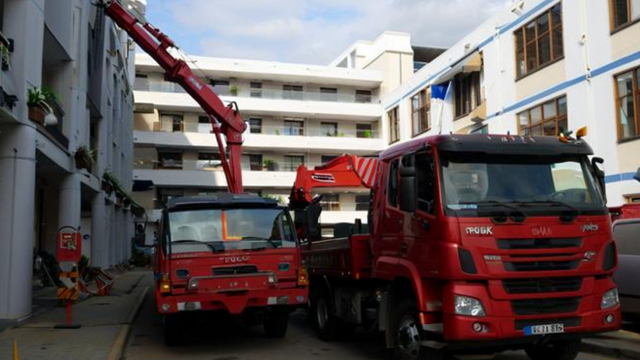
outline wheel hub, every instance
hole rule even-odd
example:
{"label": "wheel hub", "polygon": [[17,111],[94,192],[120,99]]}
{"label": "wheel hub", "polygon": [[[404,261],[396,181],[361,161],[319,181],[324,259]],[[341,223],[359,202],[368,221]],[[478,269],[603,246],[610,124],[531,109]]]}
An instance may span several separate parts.
{"label": "wheel hub", "polygon": [[417,359],[420,351],[421,342],[419,330],[416,323],[412,317],[405,317],[400,321],[397,333],[397,346],[404,359]]}

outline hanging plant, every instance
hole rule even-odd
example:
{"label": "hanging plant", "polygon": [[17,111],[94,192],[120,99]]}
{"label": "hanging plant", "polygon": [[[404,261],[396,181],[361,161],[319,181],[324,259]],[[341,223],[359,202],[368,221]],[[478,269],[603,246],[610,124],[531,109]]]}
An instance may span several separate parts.
{"label": "hanging plant", "polygon": [[77,169],[89,169],[89,167],[95,163],[95,150],[91,149],[84,145],[80,145],[76,150],[74,156]]}

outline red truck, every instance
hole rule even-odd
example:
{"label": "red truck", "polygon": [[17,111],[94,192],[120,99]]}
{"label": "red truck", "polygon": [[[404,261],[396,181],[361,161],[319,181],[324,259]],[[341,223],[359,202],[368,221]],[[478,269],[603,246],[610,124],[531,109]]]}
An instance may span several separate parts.
{"label": "red truck", "polygon": [[172,199],[163,210],[155,252],[154,269],[156,280],[155,292],[158,312],[163,316],[165,342],[169,345],[180,343],[183,337],[186,324],[192,323],[210,311],[221,311],[234,315],[242,315],[253,324],[256,319],[263,322],[267,335],[280,338],[286,334],[289,313],[302,304],[307,304],[307,282],[306,271],[301,265],[300,252],[293,223],[287,209],[279,206],[275,201],[243,193],[241,162],[243,134],[247,127],[234,101],[225,105],[205,79],[196,76],[187,63],[174,55],[180,51],[169,37],[150,24],[140,19],[118,1],[100,0],[96,4],[165,70],[165,79],[179,84],[202,108],[209,116],[220,156],[229,192],[209,197],[189,197]]}
{"label": "red truck", "polygon": [[[294,210],[298,232],[304,239],[302,255],[310,277],[310,315],[315,321],[321,338],[327,340],[339,337],[358,326],[385,332],[386,346],[392,349],[397,359],[439,359],[446,353],[492,353],[508,349],[524,349],[533,360],[572,360],[577,356],[581,338],[594,333],[617,330],[621,324],[618,294],[612,276],[617,267],[617,255],[604,193],[604,174],[589,145],[580,138],[528,137],[505,135],[441,135],[416,139],[390,147],[376,159],[345,155],[315,169],[299,168],[290,199],[290,208]],[[361,186],[372,189],[367,227],[358,218],[352,224],[336,224],[337,239],[322,239],[319,222],[319,196],[313,196],[312,190],[323,187],[347,188]]]}

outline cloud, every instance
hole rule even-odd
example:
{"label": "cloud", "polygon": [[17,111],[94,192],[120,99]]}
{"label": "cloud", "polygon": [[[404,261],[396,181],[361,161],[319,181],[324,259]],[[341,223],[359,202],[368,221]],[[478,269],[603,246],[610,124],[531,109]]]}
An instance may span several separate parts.
{"label": "cloud", "polygon": [[[260,0],[226,1],[216,0],[148,0],[148,20],[168,26],[165,31],[176,38],[185,49],[194,55],[253,59],[318,64],[327,64],[356,40],[373,40],[386,29],[411,33],[413,45],[448,47],[478,26],[493,14],[507,6],[510,0],[277,0],[266,1]],[[171,34],[168,30],[175,31],[178,36]]]}

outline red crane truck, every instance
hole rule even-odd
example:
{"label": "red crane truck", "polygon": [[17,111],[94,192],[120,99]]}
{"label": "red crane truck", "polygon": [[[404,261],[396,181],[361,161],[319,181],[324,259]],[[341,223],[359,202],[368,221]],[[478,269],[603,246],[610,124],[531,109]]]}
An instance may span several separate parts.
{"label": "red crane truck", "polygon": [[[495,352],[507,349],[523,349],[534,360],[572,360],[577,355],[581,338],[594,333],[617,330],[621,323],[617,289],[612,277],[618,263],[604,191],[604,175],[588,144],[580,138],[528,137],[505,135],[441,135],[416,139],[390,147],[376,159],[345,155],[312,170],[300,165],[290,199],[290,208],[294,210],[298,232],[306,241],[302,254],[310,279],[310,315],[315,321],[321,338],[328,340],[338,337],[359,325],[385,332],[386,346],[392,349],[397,359],[440,359],[445,352]],[[333,239],[322,239],[318,220],[320,212],[319,196],[312,196],[312,190],[319,188],[348,188],[361,185],[371,189],[367,229],[359,218],[352,224],[337,224],[335,231],[343,234]]]}
{"label": "red crane truck", "polygon": [[[274,201],[243,193],[241,158],[242,135],[247,126],[234,103],[225,105],[212,88],[195,75],[186,62],[173,56],[178,49],[169,37],[145,21],[140,20],[119,2],[101,0],[97,5],[165,70],[165,79],[180,84],[204,110],[209,115],[230,193],[207,197],[190,197],[171,200],[163,211],[155,249],[154,270],[156,278],[155,296],[158,310],[163,316],[165,341],[169,346],[182,342],[184,325],[201,317],[203,311],[219,310],[249,318],[263,320],[265,330],[270,337],[282,337],[286,333],[289,313],[298,306],[307,302],[307,281],[305,269],[300,265],[300,250],[296,239],[295,230],[287,208],[281,207]],[[225,136],[227,151],[225,150],[221,135]]]}

